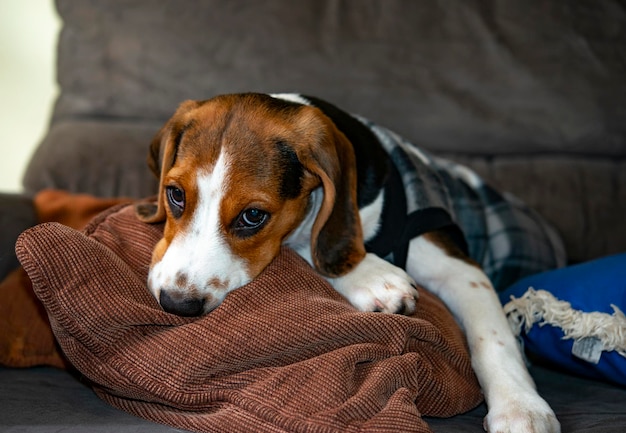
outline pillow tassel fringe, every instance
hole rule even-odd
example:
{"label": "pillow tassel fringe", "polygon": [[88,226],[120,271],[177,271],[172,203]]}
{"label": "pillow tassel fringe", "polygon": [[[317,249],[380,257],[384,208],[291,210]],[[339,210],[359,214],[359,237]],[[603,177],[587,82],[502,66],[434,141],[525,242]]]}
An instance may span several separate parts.
{"label": "pillow tassel fringe", "polygon": [[595,312],[585,312],[573,309],[569,302],[559,300],[546,290],[536,290],[530,287],[522,297],[518,298],[511,296],[511,300],[503,307],[511,328],[515,335],[520,336],[523,327],[525,332],[529,331],[535,323],[539,322],[539,326],[550,325],[561,328],[564,334],[563,339],[571,339],[578,340],[591,337],[597,338],[602,344],[604,351],[616,351],[622,356],[626,357],[626,316],[616,305],[610,304],[614,311],[612,315],[607,313]]}

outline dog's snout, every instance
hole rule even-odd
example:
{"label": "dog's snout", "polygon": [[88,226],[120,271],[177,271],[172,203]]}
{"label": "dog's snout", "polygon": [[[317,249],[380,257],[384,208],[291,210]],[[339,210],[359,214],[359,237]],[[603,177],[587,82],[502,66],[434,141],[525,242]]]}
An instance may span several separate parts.
{"label": "dog's snout", "polygon": [[202,315],[204,313],[205,299],[199,298],[190,298],[182,296],[172,296],[168,291],[161,291],[159,298],[159,302],[161,306],[166,312],[186,317],[194,317]]}

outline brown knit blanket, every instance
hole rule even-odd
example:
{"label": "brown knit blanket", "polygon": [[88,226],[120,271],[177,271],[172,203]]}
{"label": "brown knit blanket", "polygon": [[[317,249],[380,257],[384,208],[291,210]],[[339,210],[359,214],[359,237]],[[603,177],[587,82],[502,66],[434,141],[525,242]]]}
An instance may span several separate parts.
{"label": "brown knit blanket", "polygon": [[132,206],[119,206],[99,216],[83,233],[56,223],[42,224],[22,234],[17,245],[18,255],[48,313],[54,333],[67,358],[91,382],[96,393],[112,405],[142,417],[179,428],[202,432],[425,432],[430,430],[420,416],[449,416],[469,410],[483,399],[471,367],[463,336],[448,311],[434,296],[422,291],[417,312],[412,317],[357,312],[290,249],[284,249],[276,260],[254,282],[229,294],[220,307],[202,318],[183,318],[163,312],[145,285],[152,248],[161,236],[162,226],[141,224],[135,217]]}

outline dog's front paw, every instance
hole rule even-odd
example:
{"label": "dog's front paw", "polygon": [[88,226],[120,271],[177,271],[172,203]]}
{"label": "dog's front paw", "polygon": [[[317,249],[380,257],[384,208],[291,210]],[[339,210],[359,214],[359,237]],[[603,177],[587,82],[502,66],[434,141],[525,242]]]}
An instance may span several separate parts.
{"label": "dog's front paw", "polygon": [[558,433],[561,431],[559,423],[554,413],[547,403],[536,394],[531,394],[527,396],[516,395],[515,401],[502,401],[490,407],[487,415],[484,420],[484,429],[490,433]]}
{"label": "dog's front paw", "polygon": [[344,276],[329,280],[334,288],[347,299],[353,306],[362,311],[369,312],[377,312],[410,314],[415,311],[418,294],[414,280],[403,270],[368,252],[361,263]]}

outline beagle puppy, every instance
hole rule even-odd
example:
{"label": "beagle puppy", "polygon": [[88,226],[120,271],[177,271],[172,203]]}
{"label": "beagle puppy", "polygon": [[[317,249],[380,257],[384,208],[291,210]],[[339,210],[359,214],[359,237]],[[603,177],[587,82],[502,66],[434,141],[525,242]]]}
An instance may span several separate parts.
{"label": "beagle puppy", "polygon": [[440,296],[466,333],[474,368],[485,395],[489,410],[483,426],[490,432],[559,432],[560,426],[551,408],[537,393],[517,343],[510,331],[493,284],[503,288],[519,277],[563,264],[563,248],[553,230],[523,204],[488,187],[470,169],[430,155],[391,131],[316,98],[293,94],[249,94],[221,95],[206,101],[184,101],[151,143],[149,166],[161,180],[157,203],[137,205],[138,217],[148,223],[165,222],[163,237],[154,249],[147,285],[165,311],[184,316],[199,316],[216,308],[229,292],[253,280],[277,255],[283,243],[297,251],[355,307],[362,311],[411,314],[416,308],[418,284]]}

